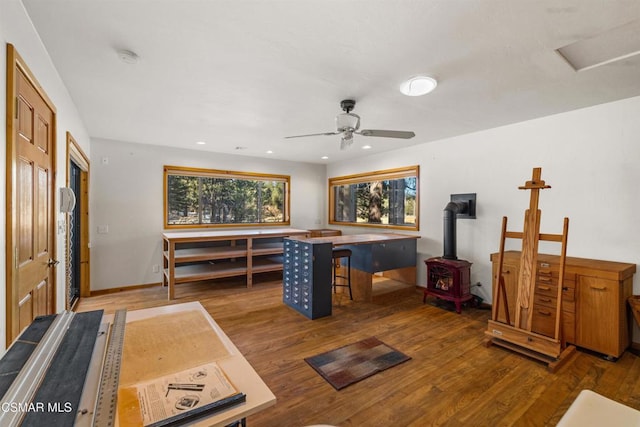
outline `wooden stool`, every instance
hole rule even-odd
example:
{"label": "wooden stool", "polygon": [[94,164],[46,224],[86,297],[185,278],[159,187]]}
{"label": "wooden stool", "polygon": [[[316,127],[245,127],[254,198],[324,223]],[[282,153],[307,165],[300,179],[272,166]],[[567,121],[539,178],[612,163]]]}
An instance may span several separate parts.
{"label": "wooden stool", "polygon": [[[333,282],[332,284],[334,293],[336,293],[336,287],[340,286],[344,287],[348,287],[349,291],[350,299],[353,300],[351,285],[351,261],[350,263],[352,252],[350,249],[345,249],[337,248],[332,250],[333,268]],[[347,258],[347,276],[337,274],[337,264],[341,258]],[[347,284],[337,284],[337,278],[347,279]]]}

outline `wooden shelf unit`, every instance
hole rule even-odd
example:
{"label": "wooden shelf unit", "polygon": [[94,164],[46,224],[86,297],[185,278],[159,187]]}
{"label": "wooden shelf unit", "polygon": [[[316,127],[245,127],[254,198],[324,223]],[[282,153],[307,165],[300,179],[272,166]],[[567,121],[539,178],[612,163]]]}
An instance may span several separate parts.
{"label": "wooden shelf unit", "polygon": [[[633,277],[637,266],[633,264],[571,257],[566,257],[565,271],[562,289],[562,336],[568,343],[601,353],[611,359],[618,358],[630,344],[631,336],[630,314],[626,302],[632,293]],[[546,336],[552,335],[555,322],[556,295],[559,271],[559,256],[538,253],[536,269],[536,284],[533,305],[532,332]],[[520,255],[520,251],[505,251],[502,272],[505,281],[509,311],[513,314],[516,297]],[[494,279],[496,275],[498,253],[490,255],[493,263]],[[503,307],[499,307],[498,321],[507,322]],[[493,292],[497,292],[496,283],[493,283]]]}
{"label": "wooden shelf unit", "polygon": [[285,237],[297,236],[302,237],[308,236],[309,231],[290,228],[273,228],[275,229],[210,231],[198,232],[167,232],[162,234],[163,242],[163,286],[168,286],[168,300],[175,299],[175,284],[207,280],[229,277],[246,276],[247,287],[252,287],[254,274],[282,270],[283,241]]}

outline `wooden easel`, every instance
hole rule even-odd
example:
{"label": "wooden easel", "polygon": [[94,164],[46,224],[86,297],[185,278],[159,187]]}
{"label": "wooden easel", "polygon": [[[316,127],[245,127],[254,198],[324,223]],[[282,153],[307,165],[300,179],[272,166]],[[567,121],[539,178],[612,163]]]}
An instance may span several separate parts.
{"label": "wooden easel", "polygon": [[[565,267],[566,249],[569,219],[565,217],[562,234],[540,234],[541,212],[538,207],[540,189],[552,188],[541,179],[541,168],[534,168],[531,181],[528,181],[518,189],[531,190],[530,205],[525,214],[523,232],[507,232],[507,218],[503,217],[501,237],[495,280],[497,286],[493,296],[492,319],[488,321],[488,329],[484,333],[488,336],[487,345],[495,344],[540,360],[548,364],[549,370],[553,372],[575,351],[575,347],[567,346],[562,335],[562,289]],[[557,300],[554,333],[552,337],[532,332],[533,307],[537,269],[538,244],[540,240],[557,242],[561,243],[561,250],[556,300]],[[513,323],[509,312],[505,282],[502,270],[506,238],[522,239],[522,249],[517,284],[517,296]],[[502,303],[507,322],[498,321],[498,315]]]}

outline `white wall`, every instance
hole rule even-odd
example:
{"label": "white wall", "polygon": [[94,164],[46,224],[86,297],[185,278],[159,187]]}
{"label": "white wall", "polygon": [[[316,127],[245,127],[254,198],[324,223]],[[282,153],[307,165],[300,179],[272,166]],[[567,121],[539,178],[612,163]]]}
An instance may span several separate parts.
{"label": "white wall", "polygon": [[[162,265],[163,199],[163,166],[167,165],[291,175],[291,226],[304,229],[317,228],[326,222],[326,201],[325,166],[205,152],[97,139],[92,139],[91,162],[90,212],[91,218],[91,290],[161,282],[161,274],[152,272],[153,265]],[[97,234],[97,226],[108,226],[109,234]],[[104,164],[103,159],[108,159],[108,164]]]}
{"label": "white wall", "polygon": [[[640,264],[640,200],[638,186],[640,179],[640,97],[625,100],[425,144],[372,156],[356,161],[331,164],[327,169],[328,177],[420,164],[420,226],[418,246],[421,259],[442,255],[442,211],[453,193],[477,193],[477,219],[458,220],[457,237],[458,257],[473,262],[471,282],[482,282],[482,287],[471,290],[491,303],[491,269],[489,255],[498,250],[502,217],[508,216],[508,230],[522,231],[524,211],[529,205],[530,192],[516,189],[530,179],[533,167],[542,167],[542,177],[552,188],[541,191],[539,207],[542,211],[541,232],[561,233],[563,217],[569,217],[568,256],[618,261]],[[540,252],[558,253],[559,244],[542,244]],[[420,259],[418,267],[420,284],[425,285],[426,268]],[[640,271],[634,276],[634,293],[640,293]],[[520,249],[521,241],[513,240],[510,249]]]}
{"label": "white wall", "polygon": [[[3,119],[2,126],[6,129],[5,115],[6,111],[6,43],[13,44],[57,109],[57,148],[56,153],[57,165],[56,187],[64,186],[66,181],[66,132],[70,131],[85,153],[89,154],[89,137],[76,108],[20,1],[16,0],[0,0],[0,82],[0,115]],[[6,176],[6,131],[0,132],[0,171],[1,183],[0,188],[0,202],[2,206],[0,210],[0,239],[6,243],[6,206],[5,202],[6,190],[5,184]],[[65,289],[64,274],[65,256],[63,235],[59,235],[56,244],[57,258],[60,262],[56,273],[57,289],[57,311],[63,310],[65,302],[64,293]],[[0,355],[4,351],[6,339],[6,300],[5,287],[1,286],[0,292]],[[6,266],[5,262],[6,248],[4,244],[0,248],[0,276],[6,277]],[[64,216],[58,213],[58,220],[63,220]]]}

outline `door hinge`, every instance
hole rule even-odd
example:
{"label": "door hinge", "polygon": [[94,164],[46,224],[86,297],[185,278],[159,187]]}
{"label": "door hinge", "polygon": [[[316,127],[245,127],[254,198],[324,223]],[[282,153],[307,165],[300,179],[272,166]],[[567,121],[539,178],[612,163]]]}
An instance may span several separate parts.
{"label": "door hinge", "polygon": [[16,245],[14,248],[14,262],[15,268],[17,271],[19,263],[18,260],[18,248]]}
{"label": "door hinge", "polygon": [[15,107],[14,105],[15,111],[15,119],[18,119],[19,114],[19,110],[18,105],[19,105],[18,98],[16,95],[15,100]]}

